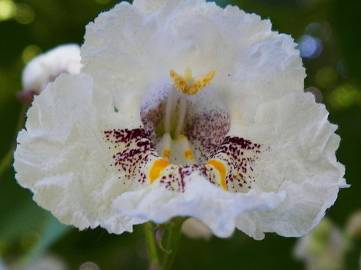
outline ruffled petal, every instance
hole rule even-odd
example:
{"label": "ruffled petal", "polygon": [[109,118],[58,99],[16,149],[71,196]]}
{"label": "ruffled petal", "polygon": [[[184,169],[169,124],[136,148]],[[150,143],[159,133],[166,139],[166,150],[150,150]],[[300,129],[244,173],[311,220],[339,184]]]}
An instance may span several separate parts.
{"label": "ruffled petal", "polygon": [[[85,72],[93,76],[96,84],[112,92],[117,103],[125,103],[130,92],[144,94],[153,83],[161,80],[173,69],[182,71],[189,67],[197,74],[204,74],[212,69],[217,73],[212,85],[223,94],[230,107],[249,106],[251,114],[254,110],[245,102],[249,98],[260,99],[272,96],[279,96],[289,91],[302,91],[305,72],[295,44],[291,37],[272,31],[270,20],[263,20],[255,14],[248,14],[233,6],[227,6],[224,10],[213,3],[208,3],[203,0],[195,1],[181,1],[177,0],[165,1],[147,1],[137,0],[133,5],[123,2],[111,10],[102,14],[92,23],[87,26],[85,41],[81,51]],[[131,112],[127,112],[132,118]]]}
{"label": "ruffled petal", "polygon": [[125,191],[126,187],[118,179],[117,171],[108,166],[111,162],[111,157],[103,137],[103,132],[107,125],[112,125],[112,121],[117,122],[118,126],[122,126],[122,118],[112,110],[111,101],[107,107],[102,107],[102,102],[112,100],[105,93],[100,97],[100,93],[94,94],[92,80],[88,75],[61,75],[58,79],[39,95],[35,99],[27,114],[26,128],[19,133],[14,165],[18,182],[23,186],[30,189],[34,194],[34,200],[41,206],[49,210],[64,223],[74,225],[80,229],[101,226],[114,233],[121,233],[125,231],[132,231],[132,225],[141,222],[141,220],[117,215],[112,209],[112,202],[116,196]]}
{"label": "ruffled petal", "polygon": [[197,173],[193,173],[185,178],[186,185],[187,187],[184,192],[174,192],[160,188],[160,182],[138,191],[124,193],[115,201],[113,206],[122,214],[142,219],[149,219],[158,223],[162,223],[167,221],[173,217],[182,216],[188,216],[195,217],[208,226],[217,237],[229,237],[233,232],[236,227],[236,218],[249,212],[254,212],[270,210],[275,208],[284,200],[285,196],[284,192],[275,193],[271,192],[269,193],[255,192],[251,191],[247,193],[236,193],[226,192],[204,179],[205,178]]}
{"label": "ruffled petal", "polygon": [[133,2],[133,6],[137,8],[139,10],[146,13],[155,12],[159,10],[166,4],[168,0],[134,0]]}
{"label": "ruffled petal", "polygon": [[276,100],[269,101],[257,106],[257,111],[252,122],[248,125],[240,124],[234,128],[233,133],[239,133],[268,147],[268,151],[263,152],[255,164],[254,171],[255,182],[254,189],[261,191],[275,192],[284,191],[287,195],[286,200],[277,208],[269,212],[240,217],[237,223],[238,228],[252,235],[256,235],[262,239],[264,232],[275,232],[284,236],[297,236],[304,235],[316,225],[325,214],[326,209],[333,205],[337,197],[339,189],[345,186],[344,174],[345,170],[343,165],[337,162],[335,153],[339,145],[340,140],[339,136],[335,134],[336,126],[329,123],[327,119],[328,113],[324,105],[317,104],[311,94],[305,93],[290,94]]}

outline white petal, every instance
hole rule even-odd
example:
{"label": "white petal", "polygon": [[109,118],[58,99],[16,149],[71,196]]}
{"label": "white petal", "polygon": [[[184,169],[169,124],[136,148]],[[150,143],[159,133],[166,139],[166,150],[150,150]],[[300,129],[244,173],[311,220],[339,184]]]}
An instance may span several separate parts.
{"label": "white petal", "polygon": [[[117,122],[118,126],[122,126],[122,118],[115,113],[111,113],[112,106],[111,99],[106,95],[94,94],[92,79],[85,75],[62,75],[35,99],[27,115],[26,129],[20,132],[18,138],[18,145],[15,155],[15,163],[16,177],[21,185],[31,190],[34,194],[34,200],[43,207],[49,210],[64,223],[74,225],[80,229],[101,226],[111,232],[118,233],[125,231],[132,231],[132,225],[141,221],[117,215],[112,210],[111,205],[114,198],[124,191],[126,187],[119,181],[117,171],[110,167],[111,157],[103,137],[104,128],[108,125],[113,125],[112,121]],[[102,102],[109,100],[108,108],[102,106]]]}
{"label": "white petal", "polygon": [[259,98],[273,96],[279,96],[289,91],[302,91],[305,74],[299,54],[292,39],[286,35],[281,35],[271,30],[270,20],[263,20],[257,15],[245,13],[236,7],[229,6],[225,9],[204,1],[181,1],[177,0],[167,1],[146,1],[138,0],[132,5],[122,2],[113,9],[100,15],[94,22],[88,25],[84,44],[81,49],[84,72],[91,74],[95,79],[95,84],[111,91],[117,100],[125,100],[128,92],[145,92],[151,84],[166,77],[171,69],[181,71],[190,66],[196,75],[204,74],[211,70],[217,71],[213,85],[217,90],[223,93],[232,107],[248,105],[243,96]]}
{"label": "white petal", "polygon": [[216,236],[221,237],[229,237],[233,232],[236,226],[235,222],[237,217],[255,211],[264,211],[272,209],[276,207],[283,201],[285,197],[283,192],[279,193],[262,193],[260,192],[238,193],[225,192],[221,189],[205,180],[203,177],[196,174],[192,174],[186,179],[187,187],[184,193],[175,193],[161,188],[156,184],[139,191],[123,193],[114,203],[114,207],[118,209],[120,213],[143,219],[149,219],[159,223],[163,223],[176,216],[190,216],[198,219],[209,227]]}
{"label": "white petal", "polygon": [[168,0],[134,0],[133,2],[133,6],[143,12],[153,12],[158,10],[161,8],[166,4]]}
{"label": "white petal", "polygon": [[339,135],[334,134],[336,126],[329,123],[327,119],[328,113],[323,105],[317,104],[311,94],[299,93],[301,94],[290,94],[276,100],[264,103],[258,106],[252,123],[248,125],[240,124],[234,126],[233,134],[242,134],[247,138],[269,147],[269,151],[263,152],[255,166],[255,189],[261,191],[271,191],[276,192],[285,191],[287,195],[285,202],[271,212],[255,214],[251,217],[239,218],[238,227],[243,230],[245,225],[251,223],[254,232],[276,232],[281,235],[288,236],[299,236],[305,234],[317,224],[324,215],[327,208],[333,205],[337,197],[339,189],[345,185],[343,177],[344,173],[344,166],[337,162],[335,154],[340,141]]}

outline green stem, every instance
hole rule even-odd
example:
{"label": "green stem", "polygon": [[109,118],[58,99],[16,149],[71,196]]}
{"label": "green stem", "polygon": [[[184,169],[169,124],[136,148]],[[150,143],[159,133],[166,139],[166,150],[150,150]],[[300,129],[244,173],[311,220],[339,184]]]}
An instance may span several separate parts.
{"label": "green stem", "polygon": [[155,233],[153,224],[149,222],[148,222],[144,224],[144,229],[146,244],[148,257],[149,259],[149,265],[150,263],[149,269],[155,269],[160,270],[160,265],[158,255],[156,238],[155,237]]}
{"label": "green stem", "polygon": [[11,147],[2,159],[0,163],[0,176],[2,176],[7,170],[13,159],[13,153],[14,149],[15,148]]}
{"label": "green stem", "polygon": [[[13,154],[16,147],[16,139],[15,137],[15,142],[13,143],[8,151],[2,159],[1,158],[0,165],[0,176],[2,176],[4,174],[11,164],[11,163],[13,160]],[[26,105],[22,105],[18,118],[18,119],[16,127],[16,137],[18,131],[23,128],[25,120],[25,112],[27,107]]]}
{"label": "green stem", "polygon": [[164,248],[168,251],[164,254],[163,259],[162,266],[162,270],[170,270],[173,264],[179,247],[179,243],[181,238],[181,227],[184,220],[183,218],[176,218],[169,222],[166,227],[164,246]]}

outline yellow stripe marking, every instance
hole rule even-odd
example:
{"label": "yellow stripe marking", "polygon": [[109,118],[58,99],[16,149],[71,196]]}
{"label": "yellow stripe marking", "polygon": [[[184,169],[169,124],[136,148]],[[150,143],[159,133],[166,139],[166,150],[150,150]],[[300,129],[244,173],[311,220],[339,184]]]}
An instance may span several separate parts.
{"label": "yellow stripe marking", "polygon": [[207,164],[211,166],[218,172],[219,176],[219,184],[224,190],[228,190],[228,187],[226,181],[227,170],[227,166],[221,161],[217,159],[212,159],[207,162]]}
{"label": "yellow stripe marking", "polygon": [[164,159],[158,159],[154,161],[150,168],[148,176],[149,182],[152,183],[158,179],[161,175],[165,168],[167,168],[170,164],[168,160]]}
{"label": "yellow stripe marking", "polygon": [[192,150],[189,149],[185,151],[184,154],[185,158],[188,160],[193,160],[194,158]]}

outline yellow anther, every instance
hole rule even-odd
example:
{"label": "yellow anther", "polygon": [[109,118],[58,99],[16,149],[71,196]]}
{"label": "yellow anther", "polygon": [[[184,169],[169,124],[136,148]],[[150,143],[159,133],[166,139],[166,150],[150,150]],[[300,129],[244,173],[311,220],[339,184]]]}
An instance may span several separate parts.
{"label": "yellow anther", "polygon": [[184,154],[185,158],[188,160],[193,160],[194,158],[192,150],[189,149],[185,151]]}
{"label": "yellow anther", "polygon": [[207,164],[211,166],[218,172],[219,176],[219,184],[224,190],[228,190],[228,187],[226,181],[227,170],[227,166],[221,161],[217,159],[212,159],[208,161]]}
{"label": "yellow anther", "polygon": [[169,161],[165,159],[158,159],[154,161],[153,162],[149,170],[148,178],[150,183],[152,183],[158,179],[160,179],[159,178],[164,170],[165,169],[170,165]]}
{"label": "yellow anther", "polygon": [[190,95],[194,95],[207,86],[211,82],[215,75],[215,71],[211,71],[197,79],[196,80],[193,78],[191,69],[187,68],[185,72],[184,76],[182,76],[177,73],[173,70],[170,71],[170,76],[172,79],[174,84],[177,89],[185,94]]}

